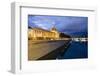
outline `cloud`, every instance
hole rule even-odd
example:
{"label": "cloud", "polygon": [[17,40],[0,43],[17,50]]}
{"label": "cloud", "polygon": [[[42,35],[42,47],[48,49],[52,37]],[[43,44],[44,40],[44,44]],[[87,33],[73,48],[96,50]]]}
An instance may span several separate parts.
{"label": "cloud", "polygon": [[28,20],[28,25],[32,26],[33,27],[40,27],[44,29],[50,30],[52,26],[54,26],[59,30],[57,31],[68,33],[69,33],[73,34],[71,33],[75,34],[75,32],[79,32],[76,34],[82,33],[80,32],[85,32],[86,31],[87,33],[88,19],[87,17],[82,17],[68,16],[41,16],[43,15],[39,16],[29,15]]}

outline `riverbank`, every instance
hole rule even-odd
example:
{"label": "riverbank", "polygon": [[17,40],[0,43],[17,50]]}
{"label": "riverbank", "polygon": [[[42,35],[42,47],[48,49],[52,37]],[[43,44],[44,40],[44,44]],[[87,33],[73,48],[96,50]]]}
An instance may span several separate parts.
{"label": "riverbank", "polygon": [[33,42],[35,41],[31,42],[33,41],[29,42],[28,47],[28,60],[43,60],[52,59],[56,59],[57,56],[60,51],[68,44],[70,40],[54,40],[50,41],[39,41],[41,42],[37,41],[39,42]]}

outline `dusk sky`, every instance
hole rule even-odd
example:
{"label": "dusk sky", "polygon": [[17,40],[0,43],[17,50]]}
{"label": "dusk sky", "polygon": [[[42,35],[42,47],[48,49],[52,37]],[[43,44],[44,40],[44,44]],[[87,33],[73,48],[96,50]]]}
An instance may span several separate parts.
{"label": "dusk sky", "polygon": [[84,17],[72,16],[50,16],[36,15],[28,15],[28,26],[33,27],[38,27],[48,30],[50,30],[54,25],[58,31],[61,32],[65,33],[71,36],[87,36],[87,33],[88,29],[87,31],[88,23],[88,17]]}

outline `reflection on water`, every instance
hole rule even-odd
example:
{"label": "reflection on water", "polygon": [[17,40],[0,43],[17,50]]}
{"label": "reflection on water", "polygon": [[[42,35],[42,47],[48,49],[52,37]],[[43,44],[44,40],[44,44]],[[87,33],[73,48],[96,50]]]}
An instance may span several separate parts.
{"label": "reflection on water", "polygon": [[65,49],[66,52],[63,54],[64,55],[57,58],[59,59],[68,59],[81,58],[88,58],[88,42],[81,42],[77,41],[79,42],[71,41],[70,45],[68,49]]}

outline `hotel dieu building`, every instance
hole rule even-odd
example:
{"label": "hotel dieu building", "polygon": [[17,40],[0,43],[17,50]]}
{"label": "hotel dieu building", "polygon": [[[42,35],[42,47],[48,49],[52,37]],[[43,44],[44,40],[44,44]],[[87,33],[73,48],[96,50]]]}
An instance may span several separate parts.
{"label": "hotel dieu building", "polygon": [[52,27],[50,31],[48,30],[43,29],[41,28],[35,27],[33,28],[28,28],[28,39],[31,40],[55,40],[59,39],[59,33],[55,27]]}

